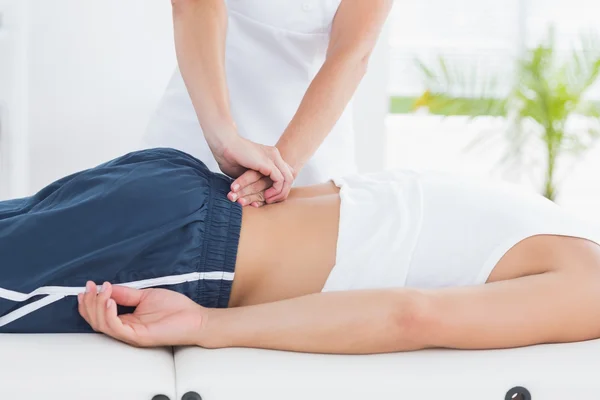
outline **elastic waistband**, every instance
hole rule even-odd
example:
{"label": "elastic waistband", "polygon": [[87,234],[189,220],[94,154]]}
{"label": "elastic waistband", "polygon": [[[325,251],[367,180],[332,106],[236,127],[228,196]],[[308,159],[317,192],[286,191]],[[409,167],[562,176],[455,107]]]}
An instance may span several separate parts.
{"label": "elastic waistband", "polygon": [[[232,202],[226,197],[230,190],[231,180],[222,174],[211,173],[209,177],[210,194],[207,204],[206,236],[204,241],[202,255],[199,265],[199,272],[221,272],[225,274],[231,274],[235,272],[235,268],[241,229],[242,217],[242,207],[237,203]],[[226,308],[229,302],[232,282],[228,280],[223,279],[218,281],[199,281],[197,299],[198,303],[205,307],[216,308]]]}

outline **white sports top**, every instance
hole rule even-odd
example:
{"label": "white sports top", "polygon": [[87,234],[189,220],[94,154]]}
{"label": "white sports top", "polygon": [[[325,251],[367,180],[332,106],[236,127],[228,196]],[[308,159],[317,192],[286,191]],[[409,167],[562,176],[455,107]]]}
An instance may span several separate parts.
{"label": "white sports top", "polygon": [[501,257],[516,244],[529,237],[542,234],[569,236],[587,239],[600,244],[600,227],[591,226],[569,214],[551,201],[510,184],[495,184],[441,174],[397,170],[364,175],[357,175],[335,180],[335,184],[341,188],[341,211],[336,263],[322,291],[407,287],[430,288],[483,284]]}
{"label": "white sports top", "polygon": [[[329,42],[332,22],[341,0],[226,0],[229,16],[229,21],[226,45],[226,72],[233,117],[241,135],[255,142],[270,145],[275,144],[291,120],[314,77],[324,62]],[[144,137],[144,145],[150,147],[173,147],[193,155],[206,163],[211,170],[219,172],[217,164],[205,141],[181,74],[176,70]],[[337,176],[355,173],[354,144],[351,110],[349,106],[322,145],[300,173],[295,182],[298,186],[323,182]]]}

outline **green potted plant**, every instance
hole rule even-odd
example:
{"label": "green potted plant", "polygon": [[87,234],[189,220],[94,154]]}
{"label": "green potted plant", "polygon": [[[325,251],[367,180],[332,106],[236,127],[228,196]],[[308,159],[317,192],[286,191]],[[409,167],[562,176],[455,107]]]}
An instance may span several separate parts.
{"label": "green potted plant", "polygon": [[597,80],[600,73],[600,48],[598,40],[592,35],[581,35],[579,46],[574,47],[566,59],[557,49],[554,32],[551,28],[547,38],[537,47],[526,50],[521,59],[517,60],[512,88],[505,96],[497,96],[498,78],[486,77],[476,68],[466,71],[451,65],[441,56],[435,65],[429,66],[418,60],[418,66],[424,78],[426,90],[415,102],[414,108],[427,107],[430,112],[443,115],[490,116],[500,116],[509,119],[508,129],[504,132],[510,145],[505,156],[506,160],[522,157],[525,144],[533,140],[544,147],[545,161],[545,171],[543,195],[554,201],[557,195],[557,184],[556,169],[563,156],[570,154],[580,155],[589,150],[600,135],[600,131],[590,122],[585,129],[569,130],[566,122],[575,115],[581,115],[600,123],[600,104],[589,100],[586,96],[590,88]]}

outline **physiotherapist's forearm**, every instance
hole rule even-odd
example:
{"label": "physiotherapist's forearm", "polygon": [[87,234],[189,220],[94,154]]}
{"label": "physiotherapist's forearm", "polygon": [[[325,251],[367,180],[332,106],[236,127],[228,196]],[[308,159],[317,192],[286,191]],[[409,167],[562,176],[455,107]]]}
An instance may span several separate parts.
{"label": "physiotherapist's forearm", "polygon": [[204,134],[211,147],[221,145],[228,135],[235,134],[235,127],[231,114],[229,96],[225,72],[225,42],[227,30],[227,11],[223,0],[172,0],[175,42],[178,64]]}
{"label": "physiotherapist's forearm", "polygon": [[394,290],[370,290],[363,291],[320,293],[272,303],[213,311],[207,319],[203,339],[198,340],[199,345],[207,347],[247,347],[317,353],[356,354],[364,354],[410,350],[421,346],[409,340],[408,329],[404,322],[410,318],[410,312],[415,309],[414,298]]}
{"label": "physiotherapist's forearm", "polygon": [[340,53],[329,57],[320,70],[309,87],[295,115],[278,142],[277,145],[285,161],[297,171],[301,169],[317,150],[338,121],[356,90],[366,71],[367,63],[366,58],[357,57],[353,54]]}
{"label": "physiotherapist's forearm", "polygon": [[310,159],[336,124],[356,90],[366,71],[369,58],[375,46],[384,23],[392,7],[393,0],[342,0],[332,24],[330,41],[326,61],[307,91],[294,117],[278,142],[277,146],[285,160],[297,171]]}

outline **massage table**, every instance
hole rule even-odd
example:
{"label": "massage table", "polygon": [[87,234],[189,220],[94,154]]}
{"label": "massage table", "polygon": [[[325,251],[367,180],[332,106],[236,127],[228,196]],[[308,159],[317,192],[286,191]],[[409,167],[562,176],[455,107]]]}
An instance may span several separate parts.
{"label": "massage table", "polygon": [[516,349],[485,351],[430,350],[404,353],[361,356],[317,355],[250,349],[218,349],[184,348],[136,349],[103,336],[93,335],[0,335],[0,400],[40,400],[229,400],[252,399],[271,400],[342,399],[346,400],[385,399],[535,400],[600,399],[600,340],[568,344],[544,345]]}

